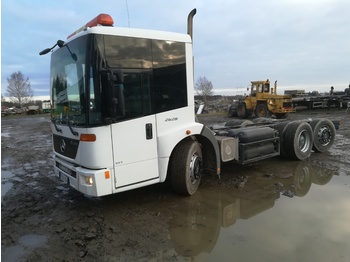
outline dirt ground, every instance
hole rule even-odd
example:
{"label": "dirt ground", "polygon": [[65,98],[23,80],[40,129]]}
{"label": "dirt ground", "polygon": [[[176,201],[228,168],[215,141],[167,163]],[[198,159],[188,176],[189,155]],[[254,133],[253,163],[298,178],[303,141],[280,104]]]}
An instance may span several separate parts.
{"label": "dirt ground", "polygon": [[[167,184],[161,184],[101,198],[93,198],[87,197],[61,183],[54,174],[51,143],[50,121],[48,116],[24,116],[20,117],[1,117],[1,172],[2,182],[1,229],[2,261],[188,261],[189,253],[195,253],[195,247],[190,245],[193,239],[178,236],[174,229],[182,222],[190,219],[188,215],[191,211],[194,197],[187,198],[176,195]],[[345,173],[349,164],[349,145],[341,140],[350,141],[350,113],[344,114],[345,110],[329,109],[300,111],[287,117],[291,119],[317,118],[323,117],[342,122],[337,134],[336,143],[337,157],[326,153],[313,156],[312,163],[332,169],[342,168]],[[248,178],[261,186],[270,178],[266,175],[270,170],[259,171],[253,164],[248,175],[243,167],[235,167],[236,173],[228,175],[224,170],[220,180],[216,177],[204,177],[202,182],[204,186],[210,184],[213,192],[229,189],[238,192]],[[199,121],[210,125],[222,123],[231,119],[221,115],[199,116]],[[283,174],[283,161],[278,167]],[[248,192],[249,186],[241,193]],[[257,175],[258,179],[254,179],[254,171]],[[200,187],[198,195],[202,194]]]}

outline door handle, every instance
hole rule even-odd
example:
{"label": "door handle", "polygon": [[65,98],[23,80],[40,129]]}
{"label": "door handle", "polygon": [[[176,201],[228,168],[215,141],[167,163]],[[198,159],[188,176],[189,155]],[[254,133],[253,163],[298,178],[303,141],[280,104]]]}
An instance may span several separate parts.
{"label": "door handle", "polygon": [[147,123],[146,126],[146,139],[149,140],[153,138],[153,134],[152,125],[151,123]]}

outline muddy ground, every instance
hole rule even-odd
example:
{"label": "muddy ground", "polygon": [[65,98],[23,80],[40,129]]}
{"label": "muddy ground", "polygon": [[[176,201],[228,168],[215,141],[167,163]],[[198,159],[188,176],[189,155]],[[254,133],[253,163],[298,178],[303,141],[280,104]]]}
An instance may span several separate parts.
{"label": "muddy ground", "polygon": [[[175,194],[169,185],[161,184],[101,198],[90,198],[81,194],[61,183],[53,173],[53,165],[49,116],[42,116],[1,117],[1,169],[2,185],[1,226],[1,261],[189,261],[205,250],[210,253],[218,237],[216,232],[228,222],[217,222],[218,226],[205,228],[210,236],[208,240],[201,235],[196,235],[204,221],[206,212],[212,212],[211,206],[214,196],[227,192],[226,196],[242,197],[248,195],[257,199],[275,199],[275,194],[290,193],[296,188],[287,188],[287,183],[281,184],[280,180],[300,163],[291,163],[275,158],[261,164],[254,164],[244,167],[233,164],[224,165],[221,178],[208,175],[203,178],[199,192],[193,197],[182,197]],[[338,175],[348,175],[349,169],[350,113],[345,114],[343,110],[333,109],[307,110],[290,115],[290,119],[316,118],[325,117],[342,123],[337,133],[336,142],[332,153],[314,154],[303,164],[329,170]],[[231,119],[221,115],[199,116],[199,121],[210,125],[222,123]],[[200,212],[202,223],[195,223],[192,217],[198,218]],[[209,243],[197,244],[205,240]],[[196,201],[201,197],[201,202]],[[196,261],[202,260],[197,257]]]}

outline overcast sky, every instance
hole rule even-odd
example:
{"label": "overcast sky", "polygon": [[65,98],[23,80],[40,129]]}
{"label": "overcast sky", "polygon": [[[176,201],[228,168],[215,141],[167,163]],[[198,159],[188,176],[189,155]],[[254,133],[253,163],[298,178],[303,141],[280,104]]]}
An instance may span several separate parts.
{"label": "overcast sky", "polygon": [[1,94],[6,95],[7,79],[14,72],[21,71],[29,80],[36,96],[49,96],[49,71],[50,55],[39,56],[40,51],[53,45],[59,39],[65,40],[68,35],[85,24],[100,13],[108,13],[113,17],[116,27],[129,27],[150,29],[183,33],[187,33],[187,15],[193,8],[197,8],[197,13],[194,19],[195,82],[200,76],[204,76],[212,82],[215,93],[226,95],[240,93],[254,80],[278,80],[279,89],[304,89],[308,91],[329,91],[332,85],[336,91],[343,91],[350,83],[350,0],[218,0],[214,1],[184,0],[171,1],[161,0],[144,1],[128,0],[63,0],[57,1],[27,0],[2,0],[1,5]]}

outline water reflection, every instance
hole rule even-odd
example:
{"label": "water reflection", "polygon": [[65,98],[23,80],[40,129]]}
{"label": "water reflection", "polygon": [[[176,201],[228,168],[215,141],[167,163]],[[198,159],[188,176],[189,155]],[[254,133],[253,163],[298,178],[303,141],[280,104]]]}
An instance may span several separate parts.
{"label": "water reflection", "polygon": [[248,219],[272,208],[275,204],[276,200],[285,195],[291,197],[295,196],[300,197],[304,197],[309,191],[313,183],[319,185],[325,185],[332,179],[333,175],[332,171],[313,166],[308,162],[300,162],[294,170],[286,168],[290,173],[279,178],[279,170],[271,166],[269,172],[269,177],[260,178],[262,180],[252,184],[246,183],[244,190],[235,190],[223,188],[219,190],[208,184],[201,187],[198,193],[192,197],[187,199],[179,206],[174,209],[174,214],[173,218],[169,223],[169,231],[171,239],[174,243],[176,252],[182,256],[195,258],[202,257],[203,253],[209,254],[214,248],[219,238],[221,229],[231,227],[240,219]]}

